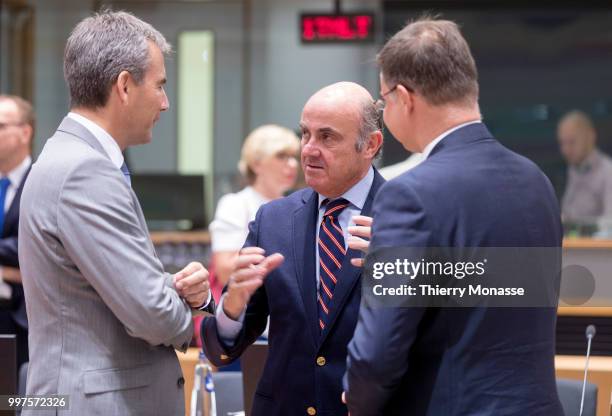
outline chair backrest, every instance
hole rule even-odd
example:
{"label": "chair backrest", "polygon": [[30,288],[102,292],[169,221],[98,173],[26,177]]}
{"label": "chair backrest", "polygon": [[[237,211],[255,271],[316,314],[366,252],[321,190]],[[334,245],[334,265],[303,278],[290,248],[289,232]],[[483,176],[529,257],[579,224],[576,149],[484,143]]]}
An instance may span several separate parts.
{"label": "chair backrest", "polygon": [[250,416],[251,410],[256,389],[264,369],[268,353],[268,345],[267,341],[257,341],[246,349],[241,356],[241,364],[243,375],[243,387],[244,395],[245,415]]}
{"label": "chair backrest", "polygon": [[16,366],[17,358],[16,335],[10,334],[12,335],[0,335],[0,367],[3,371],[0,371],[0,395],[14,395],[17,391],[17,370]]}
{"label": "chair backrest", "polygon": [[224,372],[215,372],[212,376],[215,390],[216,406],[216,412],[217,416],[226,416],[230,413],[244,411],[242,377],[242,373],[238,371],[226,371]]}
{"label": "chair backrest", "polygon": [[19,370],[18,385],[18,395],[23,396],[26,394],[27,376],[27,374],[29,362],[24,362],[21,366]]}
{"label": "chair backrest", "polygon": [[[566,416],[579,416],[580,412],[580,406],[582,390],[582,382],[577,380],[565,379],[557,379],[557,390],[564,412]],[[597,398],[597,385],[587,382],[585,392],[584,406],[582,416],[596,416]]]}

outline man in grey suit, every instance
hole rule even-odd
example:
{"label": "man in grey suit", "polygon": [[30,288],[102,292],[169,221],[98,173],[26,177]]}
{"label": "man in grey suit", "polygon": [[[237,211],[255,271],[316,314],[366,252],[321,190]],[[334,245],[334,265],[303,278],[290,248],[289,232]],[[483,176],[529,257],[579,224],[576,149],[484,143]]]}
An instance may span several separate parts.
{"label": "man in grey suit", "polygon": [[183,377],[174,349],[185,350],[192,336],[192,309],[214,310],[208,286],[208,273],[200,263],[192,263],[176,275],[167,275],[155,254],[137,198],[131,188],[129,174],[121,153],[129,146],[150,142],[154,123],[169,105],[164,90],[165,77],[164,54],[171,49],[161,34],[150,25],[125,12],[104,12],[80,21],[70,36],[65,49],[64,71],[71,98],[71,111],[48,141],[33,167],[23,190],[19,243],[19,254],[30,324],[30,362],[26,394],[47,395],[54,394],[69,395],[70,409],[65,413],[76,415],[184,415]]}

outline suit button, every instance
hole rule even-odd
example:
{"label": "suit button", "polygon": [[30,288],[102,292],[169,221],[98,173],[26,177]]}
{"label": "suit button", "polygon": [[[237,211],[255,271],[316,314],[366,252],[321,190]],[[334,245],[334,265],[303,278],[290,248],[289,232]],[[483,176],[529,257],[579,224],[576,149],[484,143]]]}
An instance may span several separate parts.
{"label": "suit button", "polygon": [[181,388],[184,386],[185,382],[184,378],[182,377],[180,377],[177,381],[177,385],[180,389]]}
{"label": "suit button", "polygon": [[313,406],[307,408],[307,414],[311,416],[317,415],[316,414],[316,410]]}
{"label": "suit button", "polygon": [[319,356],[318,358],[317,356],[316,362],[318,366],[324,366],[326,364],[326,360],[325,357],[321,356]]}

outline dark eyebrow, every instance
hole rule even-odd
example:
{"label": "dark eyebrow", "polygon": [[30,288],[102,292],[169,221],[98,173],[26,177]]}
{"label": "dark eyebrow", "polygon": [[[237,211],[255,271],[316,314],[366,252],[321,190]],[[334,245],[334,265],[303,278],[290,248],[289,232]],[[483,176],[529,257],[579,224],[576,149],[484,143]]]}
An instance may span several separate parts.
{"label": "dark eyebrow", "polygon": [[336,135],[339,133],[337,131],[330,127],[325,127],[318,129],[318,134],[325,133]]}

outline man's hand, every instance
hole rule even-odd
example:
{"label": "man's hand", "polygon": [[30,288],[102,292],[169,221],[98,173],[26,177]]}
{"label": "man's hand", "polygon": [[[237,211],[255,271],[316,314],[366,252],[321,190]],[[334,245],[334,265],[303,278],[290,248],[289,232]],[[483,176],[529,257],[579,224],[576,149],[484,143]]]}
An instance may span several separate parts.
{"label": "man's hand", "polygon": [[207,300],[209,295],[209,273],[200,262],[191,262],[183,269],[174,275],[174,285],[181,298],[182,296],[193,309],[202,307]]}
{"label": "man's hand", "polygon": [[266,276],[273,270],[282,264],[284,257],[278,253],[265,257],[265,252],[262,248],[256,247],[248,247],[241,250],[235,262],[233,271],[229,279],[227,293],[223,301],[223,309],[226,315],[233,320],[237,320],[246,306],[250,298],[253,294],[263,283]]}
{"label": "man's hand", "polygon": [[[349,226],[348,229],[350,236],[348,240],[348,247],[355,250],[359,250],[367,254],[370,242],[368,241],[371,237],[372,217],[357,215],[359,216],[353,216],[352,219],[356,226]],[[351,258],[351,264],[356,267],[363,267],[363,258]]]}
{"label": "man's hand", "polygon": [[17,283],[21,284],[22,282],[20,271],[18,268],[6,267],[2,267],[2,279],[6,282]]}

